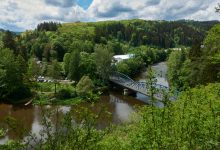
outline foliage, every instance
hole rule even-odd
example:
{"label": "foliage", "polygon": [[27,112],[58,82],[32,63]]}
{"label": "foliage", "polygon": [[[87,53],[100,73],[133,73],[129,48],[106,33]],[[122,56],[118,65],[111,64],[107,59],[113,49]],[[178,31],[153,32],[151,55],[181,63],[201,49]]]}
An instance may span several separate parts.
{"label": "foliage", "polygon": [[28,97],[26,96],[30,96],[30,92],[29,88],[27,88],[23,81],[24,73],[26,73],[21,71],[25,69],[23,69],[19,58],[18,60],[11,50],[7,49],[3,49],[1,50],[0,51],[0,98],[2,99],[11,97],[12,98],[18,99]]}
{"label": "foliage", "polygon": [[146,46],[142,46],[138,47],[132,48],[128,52],[134,54],[134,57],[127,60],[124,60],[116,64],[116,69],[117,71],[125,74],[131,77],[137,75],[143,68],[147,66],[158,62],[165,61],[167,57],[168,54],[169,53],[164,50],[156,49],[157,48],[152,48]]}
{"label": "foliage", "polygon": [[153,108],[153,104],[157,101],[156,100],[154,96],[158,91],[157,87],[156,89],[157,80],[155,76],[155,74],[151,67],[149,67],[148,70],[147,74],[146,87],[148,90],[149,91],[147,91],[149,95],[151,100],[152,106]]}
{"label": "foliage", "polygon": [[4,129],[0,128],[0,138],[4,137],[6,135],[6,131]]}
{"label": "foliage", "polygon": [[53,61],[51,65],[48,70],[48,74],[54,81],[53,80],[55,88],[54,87],[54,92],[56,95],[56,86],[58,81],[61,77],[61,70],[62,70],[60,65],[57,61]]}
{"label": "foliage", "polygon": [[81,76],[86,75],[93,79],[97,78],[97,69],[96,64],[95,57],[94,53],[90,54],[86,52],[81,52],[80,55],[80,70]]}
{"label": "foliage", "polygon": [[112,149],[112,147],[118,149],[219,149],[219,139],[220,133],[218,129],[220,124],[219,107],[219,96],[220,84],[211,84],[209,85],[187,90],[188,91],[183,92],[176,102],[171,102],[163,108],[158,108],[146,106],[139,108],[138,112],[134,115],[134,119],[132,124],[125,125],[116,127],[113,132],[105,136],[105,137],[100,143],[103,149]]}
{"label": "foliage", "polygon": [[116,67],[117,71],[125,74],[132,77],[138,74],[145,66],[144,60],[140,57],[138,56],[134,56],[136,57],[126,60],[122,61],[117,64],[116,63]]}
{"label": "foliage", "polygon": [[203,67],[201,68],[202,74],[203,72],[204,77],[203,81],[207,83],[207,82],[211,82],[220,81],[219,78],[219,71],[220,63],[219,59],[220,53],[220,42],[219,44],[220,36],[220,24],[218,24],[209,31],[207,36],[204,42],[204,49],[202,49],[202,55]]}
{"label": "foliage", "polygon": [[14,54],[16,50],[16,45],[14,37],[16,36],[11,32],[10,31],[6,31],[3,36],[2,39],[4,47],[5,48],[7,48],[13,50]]}
{"label": "foliage", "polygon": [[70,53],[66,53],[64,56],[63,60],[64,62],[64,67],[65,75],[68,75],[69,71],[69,67],[70,57]]}
{"label": "foliage", "polygon": [[33,104],[36,105],[41,105],[39,106],[47,105],[51,105],[64,106],[68,105],[70,106],[79,104],[83,102],[83,99],[79,97],[72,96],[72,95],[71,93],[71,97],[75,97],[73,98],[65,99],[61,99],[57,98],[52,100],[50,100],[48,96],[42,95],[40,95],[33,100]]}
{"label": "foliage", "polygon": [[[187,90],[181,93],[177,101],[173,102],[169,101],[166,105],[166,107],[160,108],[149,106],[144,106],[136,109],[137,111],[133,117],[133,121],[129,124],[125,124],[101,130],[96,130],[96,121],[100,116],[95,115],[87,109],[83,109],[78,110],[72,115],[73,112],[68,113],[58,120],[57,118],[56,127],[50,118],[51,114],[56,114],[56,110],[54,113],[45,115],[46,110],[42,111],[44,115],[43,120],[44,129],[40,135],[45,138],[46,141],[36,140],[35,136],[31,136],[29,144],[36,142],[38,144],[28,145],[26,146],[33,146],[34,149],[80,149],[128,149],[201,149],[219,149],[219,140],[220,134],[219,130],[220,126],[220,120],[219,111],[220,105],[219,101],[220,97],[219,93],[220,89],[220,84],[216,83]],[[98,113],[103,115],[103,112]],[[154,83],[154,81],[150,82],[148,83]]]}
{"label": "foliage", "polygon": [[80,80],[76,87],[77,94],[81,96],[85,96],[86,94],[93,91],[94,89],[94,85],[92,80],[87,76],[83,76]]}
{"label": "foliage", "polygon": [[55,41],[52,46],[52,48],[56,53],[57,60],[60,62],[63,61],[64,53],[65,55],[65,50],[63,46],[59,41]]}
{"label": "foliage", "polygon": [[181,51],[174,51],[170,54],[167,65],[168,65],[168,79],[172,85],[173,86],[179,88],[184,86],[184,83],[182,79],[181,80],[182,74],[182,70],[184,63],[186,59],[186,50],[182,49]]}
{"label": "foliage", "polygon": [[178,88],[182,88],[185,86],[191,86],[193,87],[199,84],[205,84],[213,82],[219,81],[220,54],[220,46],[218,41],[220,40],[220,26],[219,24],[215,26],[208,32],[208,34],[203,43],[205,45],[203,45],[198,41],[193,45],[191,49],[184,51],[178,51],[171,53],[171,54],[168,61],[168,77],[171,83]]}
{"label": "foliage", "polygon": [[6,144],[2,145],[0,145],[0,149],[5,150],[22,150],[26,147],[24,145],[17,141],[8,141]]}
{"label": "foliage", "polygon": [[[217,131],[219,127],[219,115],[217,115],[219,102],[219,96],[216,91],[219,91],[219,84],[214,84],[206,87],[202,87],[186,91],[181,96],[178,101],[168,107],[162,109],[158,109],[153,107],[146,107],[141,111],[142,117],[141,121],[137,123],[136,129],[139,130],[133,135],[133,139],[132,144],[134,149],[218,149],[219,145],[219,132]],[[152,117],[154,117],[154,121],[152,121]]]}
{"label": "foliage", "polygon": [[[103,80],[105,84],[108,78],[108,74],[111,70],[110,63],[111,55],[115,54],[134,53],[147,65],[166,59],[167,53],[159,48],[157,47],[166,48],[183,46],[191,46],[193,43],[193,39],[199,39],[203,40],[208,30],[216,23],[215,21],[209,22],[183,21],[147,21],[136,19],[133,20],[115,21],[110,21],[91,23],[84,23],[80,22],[72,23],[65,23],[61,25],[54,22],[46,22],[39,24],[36,30],[32,31],[26,31],[18,35],[3,31],[2,34],[2,39],[6,39],[4,43],[10,43],[15,55],[20,55],[26,62],[36,57],[38,60],[42,61],[43,67],[42,65],[40,71],[36,70],[34,74],[30,73],[32,78],[41,75],[46,76],[48,66],[51,62],[56,61],[60,62],[64,61],[64,77],[68,77],[72,80],[78,81],[83,75],[87,75],[94,80]],[[129,63],[123,64],[118,68],[130,74],[135,74],[140,67],[134,71],[131,71],[137,63],[130,61]],[[131,64],[132,68],[127,70],[126,66],[130,66]],[[34,65],[32,62],[32,66],[34,69]]]}
{"label": "foliage", "polygon": [[[42,123],[44,127],[40,134],[41,136],[37,138],[35,135],[30,135],[28,141],[33,141],[27,146],[33,149],[39,149],[43,150],[50,149],[56,150],[83,149],[97,149],[102,147],[98,147],[98,142],[103,139],[104,136],[107,132],[107,130],[97,130],[96,127],[96,120],[100,118],[102,113],[101,111],[99,116],[97,116],[87,109],[83,108],[80,108],[79,111],[72,111],[65,114],[61,119],[58,115],[56,119],[57,126],[53,126],[53,120],[47,118],[51,118],[51,116],[56,114],[59,111],[57,110],[47,113],[46,110],[42,109],[43,119],[42,118]],[[73,117],[73,113],[78,117]]]}
{"label": "foliage", "polygon": [[204,30],[209,30],[213,25],[218,22],[200,22],[183,20],[177,21],[146,21],[138,19],[134,20],[114,21],[101,22],[96,24],[95,33],[95,40],[100,43],[102,38],[106,38],[108,40],[114,38],[118,38],[118,40],[123,41],[129,42],[131,46],[150,45],[155,45],[159,47],[168,48],[176,47],[181,45],[188,46],[192,45],[192,39],[199,37],[205,37],[205,33]]}
{"label": "foliage", "polygon": [[57,61],[53,61],[51,65],[50,65],[48,70],[48,74],[52,79],[57,80],[61,78],[61,72],[62,70],[60,65]]}
{"label": "foliage", "polygon": [[89,91],[86,95],[86,98],[85,98],[87,102],[92,102],[90,103],[97,102],[99,100],[102,93],[101,92],[95,93],[93,91]]}
{"label": "foliage", "polygon": [[71,98],[71,91],[67,89],[63,89],[59,90],[57,94],[57,98],[63,100],[63,99],[67,99]]}
{"label": "foliage", "polygon": [[69,72],[68,76],[71,80],[78,81],[79,81],[80,77],[80,72],[78,71],[80,71],[79,67],[80,63],[80,53],[77,49],[76,51],[74,51],[71,53],[69,65],[69,69],[68,73]]}
{"label": "foliage", "polygon": [[107,81],[108,78],[111,71],[111,65],[113,54],[106,46],[102,45],[97,45],[95,48],[95,57],[97,69],[99,75],[104,82]]}
{"label": "foliage", "polygon": [[37,31],[56,31],[57,30],[60,25],[61,27],[61,24],[54,22],[44,22],[37,25]]}

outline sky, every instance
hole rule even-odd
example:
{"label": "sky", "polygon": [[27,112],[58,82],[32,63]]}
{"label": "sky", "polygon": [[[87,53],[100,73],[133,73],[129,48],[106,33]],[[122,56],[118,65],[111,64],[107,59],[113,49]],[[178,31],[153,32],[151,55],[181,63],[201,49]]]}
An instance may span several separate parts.
{"label": "sky", "polygon": [[6,29],[14,31],[23,31],[33,29],[40,23],[44,21],[69,22],[81,21],[84,22],[91,22],[109,20],[119,20],[132,19],[136,18],[148,20],[177,20],[184,19],[205,21],[208,20],[220,20],[220,15],[215,12],[215,8],[219,2],[219,0],[0,0],[0,28]]}

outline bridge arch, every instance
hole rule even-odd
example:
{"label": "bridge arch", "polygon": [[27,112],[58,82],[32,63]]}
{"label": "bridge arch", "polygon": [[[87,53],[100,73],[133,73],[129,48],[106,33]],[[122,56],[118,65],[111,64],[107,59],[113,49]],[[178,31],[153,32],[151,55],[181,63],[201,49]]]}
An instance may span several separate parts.
{"label": "bridge arch", "polygon": [[[112,72],[109,78],[110,81],[114,83],[130,90],[132,90],[136,92],[138,92],[147,96],[149,96],[149,92],[147,86],[146,87],[146,82],[135,81],[128,76],[122,73],[118,72]],[[162,90],[168,91],[169,89],[170,88],[160,84],[156,84],[156,88],[159,89],[157,93],[154,96],[156,99],[161,100],[163,99],[163,94]]]}

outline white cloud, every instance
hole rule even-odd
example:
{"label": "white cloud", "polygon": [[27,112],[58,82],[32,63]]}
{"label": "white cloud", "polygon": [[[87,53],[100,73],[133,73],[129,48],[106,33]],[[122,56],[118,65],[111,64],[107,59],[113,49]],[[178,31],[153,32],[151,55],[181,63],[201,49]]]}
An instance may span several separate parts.
{"label": "white cloud", "polygon": [[[102,20],[125,19],[135,18],[150,19],[171,20],[184,19],[207,20],[219,20],[220,18],[219,14],[216,14],[215,11],[214,6],[216,6],[218,2],[218,0],[180,0],[182,1],[174,0],[120,0],[122,1],[114,0],[109,1],[98,0],[94,0],[88,10],[92,16],[96,18],[98,20]],[[128,8],[125,10],[132,10],[130,11],[124,11],[117,8],[122,8]],[[118,15],[113,15],[116,14]]]}
{"label": "white cloud", "polygon": [[179,1],[175,0],[112,0],[94,0],[90,6],[86,11],[81,7],[77,5],[77,0],[0,0],[0,28],[16,30],[20,30],[31,29],[35,28],[37,24],[43,21],[56,21],[63,22],[84,21],[115,20],[137,18],[155,20],[153,19],[168,20],[188,19],[201,20],[220,20],[220,15],[216,13],[214,7],[217,6],[218,0],[183,0]]}
{"label": "white cloud", "polygon": [[0,0],[0,28],[19,30],[31,29],[35,28],[37,24],[43,21],[56,21],[65,22],[69,22],[90,19],[86,17],[86,11],[77,5],[73,5],[69,7],[60,7],[53,5],[49,5],[43,0],[21,0],[17,1],[13,0]]}

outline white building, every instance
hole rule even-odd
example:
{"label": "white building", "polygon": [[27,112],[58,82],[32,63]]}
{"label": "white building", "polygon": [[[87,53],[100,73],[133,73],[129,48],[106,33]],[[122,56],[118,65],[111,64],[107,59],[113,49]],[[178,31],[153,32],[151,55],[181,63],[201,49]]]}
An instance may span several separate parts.
{"label": "white building", "polygon": [[134,57],[134,54],[128,54],[124,55],[117,55],[113,56],[113,60],[114,64],[116,64],[124,60],[127,60]]}

